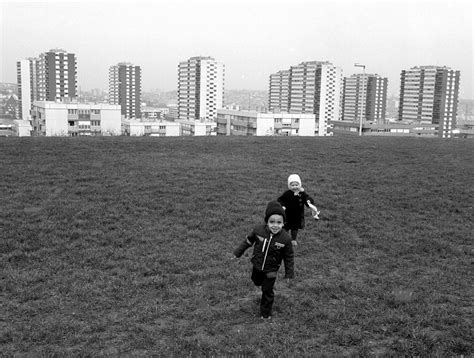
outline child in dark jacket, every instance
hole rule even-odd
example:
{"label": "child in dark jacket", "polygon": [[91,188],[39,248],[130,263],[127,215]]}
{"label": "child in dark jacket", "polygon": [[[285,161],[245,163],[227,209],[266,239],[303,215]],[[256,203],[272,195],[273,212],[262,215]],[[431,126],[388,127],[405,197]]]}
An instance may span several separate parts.
{"label": "child in dark jacket", "polygon": [[305,206],[311,209],[314,218],[319,219],[319,213],[320,213],[314,204],[314,199],[304,191],[300,177],[296,174],[291,174],[288,178],[288,189],[276,200],[282,205],[285,210],[286,218],[286,222],[284,229],[291,233],[292,243],[295,247],[297,244],[297,235],[299,229],[303,229],[305,224],[304,215],[304,208]]}
{"label": "child in dark jacket", "polygon": [[294,278],[294,253],[290,236],[283,228],[285,221],[285,211],[279,203],[275,201],[268,203],[265,213],[265,224],[261,224],[254,227],[252,231],[247,237],[234,251],[234,258],[240,257],[249,247],[254,246],[253,254],[251,260],[253,267],[251,278],[256,286],[261,286],[262,293],[260,305],[260,313],[262,318],[271,318],[274,295],[274,286],[279,268],[283,259],[285,268],[285,278],[290,279]]}

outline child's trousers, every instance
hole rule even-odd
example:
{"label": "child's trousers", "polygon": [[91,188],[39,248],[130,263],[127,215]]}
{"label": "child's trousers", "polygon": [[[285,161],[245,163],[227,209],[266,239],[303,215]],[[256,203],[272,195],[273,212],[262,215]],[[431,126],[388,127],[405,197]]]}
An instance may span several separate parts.
{"label": "child's trousers", "polygon": [[[260,305],[260,313],[264,318],[268,318],[272,313],[272,309],[274,298],[274,286],[276,279],[276,272],[266,273],[253,268],[251,278],[256,286],[261,286],[262,291],[262,295]],[[267,277],[271,275],[273,277]]]}

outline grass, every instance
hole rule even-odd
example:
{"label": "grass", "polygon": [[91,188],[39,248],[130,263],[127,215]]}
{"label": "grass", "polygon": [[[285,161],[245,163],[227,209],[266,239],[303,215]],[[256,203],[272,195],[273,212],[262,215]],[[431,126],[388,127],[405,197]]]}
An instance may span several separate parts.
{"label": "grass", "polygon": [[[114,138],[0,138],[1,160],[1,294],[0,349],[7,356],[250,356],[472,356],[472,264],[474,141],[409,138],[221,138]],[[308,212],[306,228],[300,232],[295,265],[296,276],[292,288],[277,278],[273,322],[262,322],[258,316],[258,296],[251,283],[249,257],[231,262],[231,253],[254,225],[262,221],[266,203],[283,193],[290,173],[298,173],[323,214],[321,221],[313,221]]]}

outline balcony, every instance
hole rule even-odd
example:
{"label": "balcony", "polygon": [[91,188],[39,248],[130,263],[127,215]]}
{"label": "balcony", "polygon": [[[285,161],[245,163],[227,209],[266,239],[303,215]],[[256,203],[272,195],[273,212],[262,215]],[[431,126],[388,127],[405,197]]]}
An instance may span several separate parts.
{"label": "balcony", "polygon": [[243,127],[247,127],[249,123],[249,121],[248,120],[244,120],[233,118],[231,120],[231,124],[237,126]]}

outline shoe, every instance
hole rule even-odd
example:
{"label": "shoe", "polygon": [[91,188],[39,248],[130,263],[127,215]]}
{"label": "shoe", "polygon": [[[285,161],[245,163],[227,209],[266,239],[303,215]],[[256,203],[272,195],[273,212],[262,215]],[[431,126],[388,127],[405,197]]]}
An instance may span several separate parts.
{"label": "shoe", "polygon": [[268,317],[262,316],[261,315],[261,319],[270,319],[273,317],[271,316],[266,316]]}

